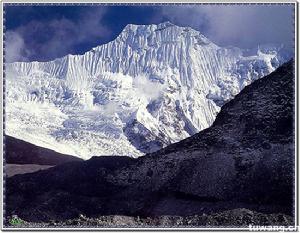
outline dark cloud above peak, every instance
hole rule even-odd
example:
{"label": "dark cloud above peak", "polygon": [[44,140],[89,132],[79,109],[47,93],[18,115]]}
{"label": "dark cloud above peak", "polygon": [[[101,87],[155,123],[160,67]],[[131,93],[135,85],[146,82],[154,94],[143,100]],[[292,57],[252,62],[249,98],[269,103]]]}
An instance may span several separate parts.
{"label": "dark cloud above peak", "polygon": [[293,11],[294,9],[292,5],[203,5],[201,6],[188,6],[182,7],[178,6],[170,7],[163,7],[161,13],[162,17],[169,17],[172,21],[178,22],[182,19],[189,23],[189,25],[200,31],[216,43],[220,45],[235,45],[235,46],[247,48],[266,43],[284,43],[288,44],[292,43],[293,37],[293,28],[294,24],[293,19]]}
{"label": "dark cloud above peak", "polygon": [[[81,43],[90,43],[95,40],[99,40],[111,33],[110,29],[101,23],[101,21],[105,13],[105,8],[91,8],[81,12],[76,19],[70,19],[66,17],[54,18],[47,20],[42,20],[34,19],[11,30],[7,31],[8,35],[13,34],[18,36],[23,42],[23,48],[12,52],[24,51],[22,50],[30,51],[29,55],[26,59],[33,60],[42,60],[42,61],[64,56],[69,53],[74,54],[79,53],[76,47],[80,47]],[[11,44],[15,43],[14,38],[6,37],[5,41],[9,48]],[[10,55],[11,50],[6,51],[10,57],[15,58],[19,57],[19,55]],[[21,60],[25,60],[23,55]],[[8,61],[13,61],[10,59],[5,59]]]}
{"label": "dark cloud above peak", "polygon": [[288,46],[293,46],[293,12],[294,8],[293,4],[253,5],[224,5],[195,4],[191,5],[129,5],[125,6],[119,5],[74,5],[61,5],[51,6],[47,5],[35,6],[16,6],[4,5],[6,33],[5,39],[6,51],[6,61],[10,62],[17,61],[30,61],[34,60],[43,61],[51,60],[69,54],[81,54],[96,46],[113,40],[127,24],[150,24],[168,21],[180,26],[189,26],[197,30],[217,44],[223,46],[234,46],[244,48],[252,48],[260,44],[273,43],[284,44]]}

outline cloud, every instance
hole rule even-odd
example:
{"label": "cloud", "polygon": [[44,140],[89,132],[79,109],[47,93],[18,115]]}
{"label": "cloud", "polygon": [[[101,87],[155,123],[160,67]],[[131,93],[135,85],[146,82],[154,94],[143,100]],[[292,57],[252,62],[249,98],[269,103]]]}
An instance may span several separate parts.
{"label": "cloud", "polygon": [[[87,43],[101,38],[105,35],[109,34],[110,30],[103,25],[101,21],[105,13],[104,7],[103,9],[96,8],[96,9],[83,10],[76,21],[65,18],[57,19],[53,19],[46,21],[42,21],[32,20],[26,24],[17,28],[13,31],[10,32],[22,38],[22,45],[25,50],[31,51],[30,60],[33,58],[41,58],[43,60],[50,60],[73,52],[74,48],[82,43]],[[20,61],[20,57],[15,56],[10,59],[12,61]]]}
{"label": "cloud", "polygon": [[229,45],[248,48],[265,43],[278,43],[291,44],[293,40],[293,6],[289,5],[197,5],[189,5],[185,6],[162,7],[159,13],[160,17],[164,19],[168,19],[174,23],[184,26],[190,26],[197,30],[198,30],[214,42],[222,46]]}
{"label": "cloud", "polygon": [[114,115],[118,110],[119,106],[118,103],[111,101],[106,104],[107,105],[101,106],[101,108],[103,115],[108,116]]}
{"label": "cloud", "polygon": [[[142,23],[147,24],[164,22],[168,20],[179,26],[189,26],[199,31],[216,44],[222,46],[227,46],[231,45],[243,48],[251,48],[255,47],[259,44],[272,43],[282,43],[293,47],[293,5],[264,5],[260,4],[254,5],[219,5],[204,4],[200,5],[179,5],[145,6],[141,8],[134,6],[107,7],[85,6],[73,8],[68,7],[63,10],[58,7],[45,12],[45,18],[37,17],[42,13],[36,8],[31,8],[27,13],[21,14],[21,7],[6,16],[9,21],[13,26],[16,21],[23,24],[11,30],[22,39],[20,41],[16,35],[14,40],[20,42],[15,46],[11,46],[11,48],[20,48],[10,54],[20,54],[9,57],[10,61],[19,61],[23,59],[45,61],[64,56],[67,54],[82,53],[90,49],[90,48],[108,41],[116,37],[123,26],[129,23]],[[56,15],[55,9],[59,12]],[[109,29],[106,25],[110,25]]]}
{"label": "cloud", "polygon": [[155,99],[156,99],[161,96],[162,93],[165,87],[165,85],[160,83],[161,82],[153,81],[149,80],[146,76],[142,75],[138,76],[133,79],[133,87],[135,87],[138,93],[136,93],[137,96],[141,96],[145,97],[148,101]]}
{"label": "cloud", "polygon": [[25,44],[23,38],[17,32],[11,31],[7,31],[5,34],[5,61],[9,63],[11,62],[18,61],[27,61],[27,56],[31,53],[25,48]]}

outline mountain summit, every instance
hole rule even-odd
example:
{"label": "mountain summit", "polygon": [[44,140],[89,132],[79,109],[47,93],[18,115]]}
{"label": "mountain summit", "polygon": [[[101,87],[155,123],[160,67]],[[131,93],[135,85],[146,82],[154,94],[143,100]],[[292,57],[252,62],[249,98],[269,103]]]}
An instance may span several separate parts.
{"label": "mountain summit", "polygon": [[96,47],[82,55],[70,55],[47,62],[19,62],[6,64],[6,134],[61,153],[73,155],[86,159],[96,155],[126,155],[134,157],[154,151],[192,135],[210,126],[213,122],[222,105],[231,99],[253,81],[273,71],[285,61],[279,49],[271,49],[260,50],[255,54],[245,56],[242,49],[232,47],[222,48],[213,43],[199,32],[189,27],[180,27],[168,22],[155,25],[127,25],[116,39],[106,44]]}

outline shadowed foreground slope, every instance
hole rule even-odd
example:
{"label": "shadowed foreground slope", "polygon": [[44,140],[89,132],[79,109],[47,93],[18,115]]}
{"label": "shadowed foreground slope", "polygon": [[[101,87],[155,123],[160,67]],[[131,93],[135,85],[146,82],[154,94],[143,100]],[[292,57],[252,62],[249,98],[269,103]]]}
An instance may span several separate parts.
{"label": "shadowed foreground slope", "polygon": [[[155,153],[136,159],[124,157],[94,157],[87,161],[71,162],[31,174],[17,175],[6,180],[6,211],[8,216],[15,214],[27,221],[38,221],[62,220],[76,218],[81,214],[90,217],[95,217],[107,215],[152,216],[170,215],[183,216],[210,214],[222,211],[244,208],[265,213],[283,213],[293,215],[294,139],[293,117],[294,111],[294,91],[293,62],[289,61],[274,72],[248,86],[231,101],[223,106],[214,123],[211,127],[187,139],[172,145]],[[231,225],[240,225],[237,221]]]}
{"label": "shadowed foreground slope", "polygon": [[6,163],[11,164],[28,164],[51,165],[56,165],[72,161],[81,161],[83,160],[74,156],[63,154],[57,152],[46,148],[40,147],[35,145],[13,137],[6,135],[4,140],[5,146],[5,157]]}
{"label": "shadowed foreground slope", "polygon": [[17,174],[31,173],[37,171],[49,168],[53,166],[73,161],[83,161],[83,160],[74,156],[62,154],[49,149],[40,147],[35,145],[13,137],[5,135],[4,143],[5,147],[5,155],[4,153],[5,163],[4,172],[7,177],[13,176]]}

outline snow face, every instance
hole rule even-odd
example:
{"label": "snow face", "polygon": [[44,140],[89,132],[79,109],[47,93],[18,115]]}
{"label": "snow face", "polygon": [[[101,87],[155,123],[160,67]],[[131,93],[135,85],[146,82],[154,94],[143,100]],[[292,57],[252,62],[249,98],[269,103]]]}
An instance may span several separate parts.
{"label": "snow face", "polygon": [[179,27],[167,22],[156,25],[127,25],[119,36],[109,43],[94,48],[83,55],[70,55],[48,62],[21,62],[6,64],[6,134],[53,150],[87,159],[92,156],[111,155],[125,155],[135,157],[142,155],[183,139],[210,126],[213,122],[222,105],[232,98],[253,81],[273,71],[284,61],[278,50],[263,52],[259,50],[254,55],[245,56],[240,48],[222,48],[211,42],[199,32],[187,27]]}

